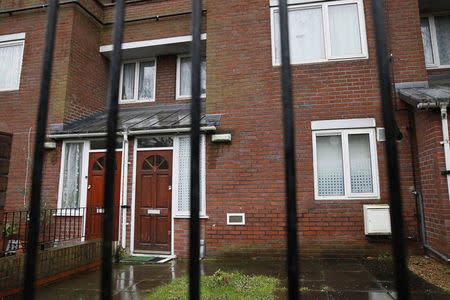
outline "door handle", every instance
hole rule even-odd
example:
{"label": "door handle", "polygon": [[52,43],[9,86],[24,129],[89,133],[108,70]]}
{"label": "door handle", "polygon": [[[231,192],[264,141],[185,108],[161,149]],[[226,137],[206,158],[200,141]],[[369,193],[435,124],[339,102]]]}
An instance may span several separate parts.
{"label": "door handle", "polygon": [[88,185],[87,189],[90,190],[91,186],[92,185]]}
{"label": "door handle", "polygon": [[169,192],[170,191],[172,190],[172,186],[170,184],[168,187]]}

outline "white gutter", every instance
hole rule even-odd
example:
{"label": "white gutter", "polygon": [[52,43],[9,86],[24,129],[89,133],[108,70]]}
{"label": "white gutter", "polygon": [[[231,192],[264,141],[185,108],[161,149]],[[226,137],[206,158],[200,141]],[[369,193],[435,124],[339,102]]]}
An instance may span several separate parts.
{"label": "white gutter", "polygon": [[[128,136],[143,135],[161,134],[174,133],[184,133],[190,131],[190,127],[185,128],[178,128],[158,129],[154,129],[134,131],[128,132]],[[47,135],[47,138],[54,139],[70,139],[83,138],[104,137],[108,134],[105,133],[76,133],[72,134],[51,134]],[[200,127],[200,131],[204,132],[211,131],[216,131],[216,126],[204,126]],[[123,131],[116,134],[119,135],[124,135]]]}
{"label": "white gutter", "polygon": [[[128,158],[129,160],[128,154],[129,150],[128,133],[126,130],[123,134],[123,146],[122,153],[123,157],[122,176],[121,181],[122,179],[122,201],[121,205],[126,207],[127,203],[127,198],[128,176]],[[122,223],[121,242],[122,248],[126,248],[126,238],[127,216],[127,208],[122,208],[121,206],[120,212],[122,219]]]}

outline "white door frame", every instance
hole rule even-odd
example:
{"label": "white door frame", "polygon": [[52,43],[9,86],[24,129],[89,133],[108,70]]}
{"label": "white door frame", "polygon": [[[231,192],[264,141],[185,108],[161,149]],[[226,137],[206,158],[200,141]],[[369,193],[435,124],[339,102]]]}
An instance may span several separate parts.
{"label": "white door frame", "polygon": [[172,151],[172,187],[171,220],[171,246],[170,255],[157,255],[162,257],[174,255],[174,229],[173,206],[173,179],[175,168],[173,162],[173,153],[174,147],[165,147],[143,148],[138,149],[137,144],[138,138],[133,138],[133,154],[132,189],[132,199],[131,218],[131,222],[130,249],[131,255],[138,256],[148,256],[152,254],[135,253],[134,245],[135,241],[135,215],[136,193],[136,168],[137,154],[139,150],[139,152],[160,151],[162,150],[167,151]]}

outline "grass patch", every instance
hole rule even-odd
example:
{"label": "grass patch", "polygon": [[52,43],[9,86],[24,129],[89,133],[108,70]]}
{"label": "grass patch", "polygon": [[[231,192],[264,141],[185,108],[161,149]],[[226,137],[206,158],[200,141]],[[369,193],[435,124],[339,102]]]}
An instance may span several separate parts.
{"label": "grass patch", "polygon": [[[281,282],[276,278],[265,276],[255,276],[245,275],[237,272],[229,273],[218,270],[211,276],[203,276],[201,279],[201,299],[210,300],[233,300],[237,299],[242,300],[268,300],[275,299],[275,293]],[[150,295],[145,299],[152,300],[181,300],[188,299],[188,280],[186,276],[158,288]]]}

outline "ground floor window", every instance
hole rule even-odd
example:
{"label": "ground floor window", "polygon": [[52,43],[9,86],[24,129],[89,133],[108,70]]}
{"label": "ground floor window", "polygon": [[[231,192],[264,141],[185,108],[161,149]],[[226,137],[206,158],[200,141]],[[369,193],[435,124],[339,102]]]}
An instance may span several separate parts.
{"label": "ground floor window", "polygon": [[60,190],[59,208],[76,208],[80,207],[81,193],[82,175],[84,147],[84,142],[68,142],[63,144],[62,167]]}
{"label": "ground floor window", "polygon": [[318,200],[327,200],[371,198],[379,198],[378,177],[378,171],[376,145],[375,128],[361,128],[339,129],[328,128],[324,130],[313,130],[314,177],[315,185],[315,198]]}

